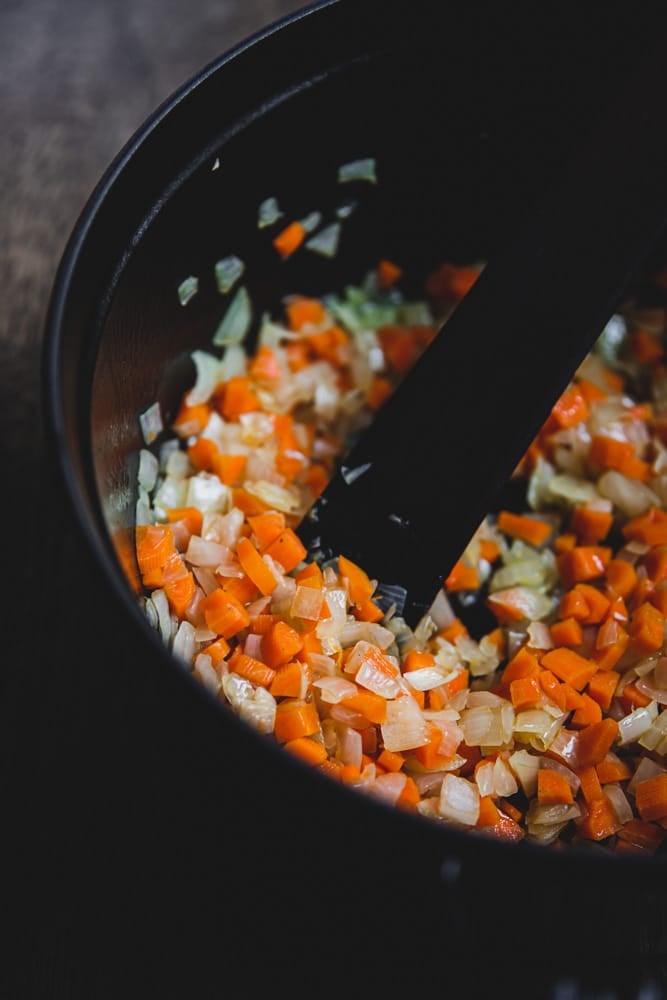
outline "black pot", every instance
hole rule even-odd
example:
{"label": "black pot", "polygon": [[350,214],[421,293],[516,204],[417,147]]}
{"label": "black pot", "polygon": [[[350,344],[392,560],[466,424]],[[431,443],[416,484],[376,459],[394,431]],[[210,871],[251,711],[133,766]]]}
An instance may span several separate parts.
{"label": "black pot", "polygon": [[[169,847],[192,825],[213,831],[218,843],[232,843],[234,864],[187,863],[187,873],[166,847],[159,855],[194,910],[206,898],[205,922],[229,920],[233,957],[289,979],[291,970],[309,962],[314,988],[340,976],[340,987],[390,988],[400,980],[440,990],[455,982],[465,996],[496,986],[532,997],[597,995],[662,996],[666,863],[492,843],[387,808],[335,785],[257,736],[205,693],[169,655],[139,609],[123,549],[134,513],[140,411],[159,399],[167,420],[192,373],[189,352],[208,345],[221,308],[211,264],[226,252],[246,260],[248,287],[259,312],[292,291],[320,294],[358,281],[382,255],[400,262],[417,291],[426,271],[444,259],[488,259],[512,233],[516,221],[540,198],[624,79],[653,26],[650,17],[623,4],[608,4],[603,12],[564,2],[538,18],[519,5],[408,4],[385,0],[329,0],[275,25],[210,65],[155,112],[114,161],[94,192],[69,241],[52,294],[44,359],[46,413],[60,476],[97,572],[94,585],[120,609],[127,644],[157,685],[177,694],[183,730],[202,738],[222,769],[225,801],[212,799],[210,773],[197,790],[198,765],[191,762],[192,789]],[[304,253],[280,262],[256,224],[258,204],[274,194],[289,218],[331,212],[346,198],[359,198],[334,259]],[[335,179],[338,165],[362,157],[375,157],[378,182],[342,190]],[[178,302],[176,287],[188,275],[200,275],[199,293],[184,309]],[[168,892],[150,916],[165,934]],[[197,937],[184,933],[180,941],[197,959]]]}

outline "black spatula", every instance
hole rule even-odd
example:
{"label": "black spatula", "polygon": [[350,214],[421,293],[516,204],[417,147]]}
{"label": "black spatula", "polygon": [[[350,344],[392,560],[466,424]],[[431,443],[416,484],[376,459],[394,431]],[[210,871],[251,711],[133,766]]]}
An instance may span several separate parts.
{"label": "black spatula", "polygon": [[488,262],[482,274],[430,346],[344,460],[342,466],[298,530],[310,553],[345,554],[384,584],[399,584],[408,591],[404,615],[413,626],[428,609],[445,579],[543,423],[665,229],[667,218],[667,65],[660,45],[658,55],[645,59],[619,104],[611,110],[541,207],[524,225],[504,252]]}

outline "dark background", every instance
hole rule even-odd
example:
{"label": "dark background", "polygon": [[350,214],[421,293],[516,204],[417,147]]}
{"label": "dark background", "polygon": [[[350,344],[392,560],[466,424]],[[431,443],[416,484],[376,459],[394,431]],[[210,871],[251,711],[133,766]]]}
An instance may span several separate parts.
{"label": "dark background", "polygon": [[[258,784],[244,791],[247,815],[238,817],[229,790],[229,767],[242,776],[244,761],[226,759],[212,714],[182,712],[183,685],[139,658],[76,530],[46,454],[41,412],[41,350],[47,306],[58,263],[75,221],[105,168],[151,112],[197,71],[252,32],[303,6],[286,0],[0,0],[0,408],[3,569],[0,680],[0,1000],[251,997],[276,993],[346,995],[486,997],[497,993],[568,1000],[663,1000],[665,979],[665,916],[639,904],[645,935],[625,950],[638,916],[621,908],[617,885],[593,886],[584,877],[570,896],[557,885],[532,886],[530,912],[521,882],[479,881],[470,892],[445,891],[409,843],[365,845],[364,830],[307,826],[287,829],[281,842],[279,816],[268,834],[256,824],[252,801],[281,803],[281,791]],[[291,816],[306,815],[308,803],[289,801]],[[305,843],[313,829],[323,840]]]}

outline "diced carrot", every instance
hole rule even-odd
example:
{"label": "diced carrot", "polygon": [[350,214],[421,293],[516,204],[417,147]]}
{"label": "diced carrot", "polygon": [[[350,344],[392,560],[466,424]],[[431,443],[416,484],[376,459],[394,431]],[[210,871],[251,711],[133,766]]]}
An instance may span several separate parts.
{"label": "diced carrot", "polygon": [[599,624],[607,614],[611,603],[610,599],[595,586],[587,583],[577,583],[574,588],[584,599],[588,607],[588,612],[584,617],[579,619],[582,624]]}
{"label": "diced carrot", "polygon": [[574,532],[564,532],[557,535],[552,542],[553,549],[556,555],[559,555],[572,549],[580,542],[577,536]]}
{"label": "diced carrot", "polygon": [[596,765],[596,770],[598,778],[601,784],[622,782],[631,778],[632,772],[627,763],[619,758],[612,754],[608,754],[603,760]]}
{"label": "diced carrot", "polygon": [[222,637],[228,639],[237,634],[249,625],[250,619],[247,611],[241,602],[232,594],[220,588],[213,591],[202,600],[201,607],[208,627]]}
{"label": "diced carrot", "polygon": [[412,810],[416,808],[421,799],[421,795],[418,787],[415,781],[411,776],[406,774],[406,783],[397,800],[397,806],[405,809]]}
{"label": "diced carrot", "polygon": [[626,630],[619,626],[617,630],[615,642],[600,648],[591,649],[590,658],[600,670],[612,670],[622,657],[629,643],[629,636]]}
{"label": "diced carrot", "polygon": [[356,694],[347,696],[341,700],[341,704],[346,707],[363,715],[370,723],[380,725],[386,721],[387,717],[387,700],[381,696],[371,691],[365,690],[366,691],[359,690]]}
{"label": "diced carrot", "polygon": [[542,805],[568,804],[573,802],[573,794],[571,786],[566,777],[561,773],[552,768],[543,768],[538,769],[537,776],[537,801]]}
{"label": "diced carrot", "polygon": [[455,644],[457,638],[469,635],[468,629],[463,621],[458,616],[448,625],[443,627],[438,633],[438,637],[443,639],[452,644]]}
{"label": "diced carrot", "polygon": [[517,678],[509,683],[510,697],[513,705],[516,711],[521,711],[537,704],[541,698],[542,691],[537,674]]}
{"label": "diced carrot", "polygon": [[619,699],[625,711],[630,712],[639,707],[645,707],[649,704],[651,699],[637,688],[634,681],[624,685],[623,689],[619,696]]}
{"label": "diced carrot", "polygon": [[266,512],[269,508],[267,504],[252,494],[242,487],[234,487],[232,490],[232,496],[233,506],[239,508],[248,518],[259,515]]}
{"label": "diced carrot", "polygon": [[306,231],[301,223],[297,219],[283,228],[272,240],[273,246],[282,258],[286,258],[295,252],[302,244],[306,236]]}
{"label": "diced carrot", "polygon": [[250,578],[261,594],[267,596],[275,590],[278,584],[277,579],[251,541],[247,538],[241,538],[236,545],[236,553],[244,573]]}
{"label": "diced carrot", "polygon": [[469,566],[459,559],[452,568],[445,581],[445,586],[448,591],[454,592],[477,589],[480,583],[478,572],[476,566]]}
{"label": "diced carrot", "polygon": [[613,524],[613,515],[611,511],[599,509],[589,504],[579,504],[574,507],[570,522],[571,529],[575,532],[581,545],[596,545],[606,538]]}
{"label": "diced carrot", "polygon": [[611,549],[607,547],[587,545],[588,546],[579,545],[557,556],[557,565],[564,587],[569,588],[580,582],[587,582],[603,577],[606,567],[611,559]]}
{"label": "diced carrot", "polygon": [[583,631],[580,623],[575,617],[570,617],[551,623],[550,630],[551,637],[555,645],[562,646],[575,647],[581,645],[583,638]]}
{"label": "diced carrot", "polygon": [[414,337],[411,330],[406,326],[395,324],[385,324],[376,331],[384,356],[386,364],[389,370],[401,376],[412,368],[422,350]]}
{"label": "diced carrot", "polygon": [[304,677],[305,666],[297,660],[291,660],[275,669],[275,675],[269,687],[270,693],[276,697],[302,697],[303,693]]}
{"label": "diced carrot", "polygon": [[353,607],[352,611],[354,616],[357,620],[371,622],[380,622],[384,616],[384,611],[371,599],[369,599],[362,604]]}
{"label": "diced carrot", "polygon": [[636,328],[630,335],[629,342],[631,351],[635,360],[640,363],[649,365],[654,363],[661,359],[664,355],[664,350],[659,337],[645,329],[641,328]]}
{"label": "diced carrot", "polygon": [[308,467],[305,473],[305,483],[314,497],[317,498],[322,494],[328,483],[329,477],[323,465],[315,463]]}
{"label": "diced carrot", "polygon": [[542,669],[539,673],[539,678],[541,686],[545,693],[562,711],[566,711],[566,696],[564,686],[550,670],[546,669]]}
{"label": "diced carrot", "polygon": [[497,526],[499,530],[510,536],[521,540],[537,547],[543,545],[553,532],[553,525],[539,518],[526,515],[519,515],[507,510],[501,510],[497,517]]}
{"label": "diced carrot", "polygon": [[572,427],[586,419],[589,414],[589,407],[579,388],[572,384],[563,392],[553,408],[547,422],[547,426],[562,428]]}
{"label": "diced carrot", "polygon": [[196,585],[193,573],[189,570],[180,554],[174,553],[167,561],[162,571],[162,585],[168,600],[171,611],[179,620],[183,618],[195,595]]}
{"label": "diced carrot", "polygon": [[581,728],[590,724],[599,722],[602,718],[602,710],[598,702],[585,692],[580,695],[581,699],[581,703],[576,709],[571,717],[570,724],[573,728]]}
{"label": "diced carrot", "polygon": [[383,766],[387,771],[396,772],[401,770],[405,763],[405,756],[401,753],[397,751],[391,751],[384,747],[377,758],[377,762]]}
{"label": "diced carrot", "polygon": [[578,390],[588,404],[596,402],[607,397],[609,393],[589,380],[584,378],[578,378],[577,383]]}
{"label": "diced carrot", "polygon": [[448,759],[451,755],[443,755],[440,750],[443,734],[439,726],[432,722],[426,722],[428,742],[423,745],[416,748],[413,752],[416,759],[422,766],[428,770],[435,770],[442,765],[443,761]]}
{"label": "diced carrot", "polygon": [[208,438],[200,437],[186,449],[188,457],[195,468],[201,471],[212,471],[214,466],[214,462],[220,451],[214,441]]}
{"label": "diced carrot", "polygon": [[557,647],[543,654],[540,662],[543,667],[550,670],[561,680],[569,683],[578,691],[582,690],[596,671],[596,665],[573,650],[566,647]]}
{"label": "diced carrot", "polygon": [[582,694],[578,691],[568,682],[563,681],[561,685],[562,694],[564,699],[565,709],[567,712],[579,709],[584,704]]}
{"label": "diced carrot", "polygon": [[138,567],[145,586],[150,587],[157,587],[161,585],[163,568],[171,556],[176,553],[173,534],[171,527],[167,525],[138,525],[135,530],[135,542]]}
{"label": "diced carrot", "polygon": [[667,618],[667,582],[663,582],[656,586],[655,590],[649,595],[647,599],[663,616]]}
{"label": "diced carrot", "polygon": [[525,832],[517,820],[508,815],[505,811],[498,808],[490,796],[483,796],[480,800],[480,811],[476,828],[486,835],[490,835],[498,839],[510,842],[518,842],[524,838]]}
{"label": "diced carrot", "polygon": [[657,585],[667,579],[667,545],[654,547],[645,554],[642,562],[652,582]]}
{"label": "diced carrot", "polygon": [[248,364],[248,373],[252,379],[258,382],[266,382],[271,383],[275,382],[281,378],[283,374],[280,362],[273,348],[266,344],[261,344]]}
{"label": "diced carrot", "polygon": [[667,773],[661,772],[642,781],[637,782],[634,789],[636,807],[643,821],[659,820],[667,817]]}
{"label": "diced carrot", "polygon": [[338,571],[340,576],[347,582],[350,599],[353,604],[360,606],[370,599],[375,589],[375,585],[370,579],[364,570],[351,560],[340,554],[338,561]]}
{"label": "diced carrot", "polygon": [[602,761],[611,748],[618,735],[618,723],[610,717],[605,717],[601,721],[592,723],[580,731],[578,747],[579,761],[582,766],[595,765]]}
{"label": "diced carrot", "polygon": [[611,802],[603,793],[602,797],[588,804],[588,815],[578,823],[579,832],[582,837],[596,841],[604,840],[616,833],[621,825]]}
{"label": "diced carrot", "polygon": [[243,454],[223,454],[219,453],[213,457],[211,468],[226,486],[237,486],[242,482],[245,472],[247,461],[247,456]]}
{"label": "diced carrot", "polygon": [[300,737],[312,736],[320,731],[319,716],[314,702],[301,699],[285,699],[277,704],[276,708],[274,733],[277,740],[281,743],[285,743]]}
{"label": "diced carrot", "polygon": [[617,832],[619,839],[653,853],[660,847],[666,836],[666,832],[654,823],[634,818],[624,824]]}
{"label": "diced carrot", "polygon": [[638,541],[652,546],[667,545],[667,513],[656,507],[652,507],[645,513],[637,516],[626,522],[622,529],[623,536],[628,540]]}
{"label": "diced carrot", "polygon": [[242,414],[261,410],[261,405],[258,398],[253,389],[251,381],[247,375],[236,375],[228,379],[224,386],[220,411],[225,420],[236,421]]}
{"label": "diced carrot", "polygon": [[586,690],[589,696],[596,701],[604,711],[608,710],[610,706],[620,679],[618,674],[612,670],[597,670],[588,683]]}
{"label": "diced carrot", "polygon": [[285,573],[291,572],[307,556],[307,550],[295,532],[291,528],[287,527],[264,549],[264,553],[268,555],[281,565]]}
{"label": "diced carrot", "polygon": [[172,508],[166,510],[168,520],[171,524],[182,522],[190,535],[200,535],[203,522],[203,513],[198,508],[191,506],[186,507]]}
{"label": "diced carrot", "polygon": [[650,602],[644,602],[632,614],[628,630],[632,647],[641,655],[647,655],[661,648],[665,638],[665,618]]}
{"label": "diced carrot", "polygon": [[621,471],[624,463],[635,455],[635,449],[632,443],[609,436],[595,435],[591,440],[588,455],[588,463],[594,470],[613,469]]}
{"label": "diced carrot", "polygon": [[318,327],[327,321],[327,313],[323,304],[320,300],[310,297],[297,295],[289,298],[285,304],[285,310],[288,328],[294,331],[299,331],[308,326]]}
{"label": "diced carrot", "polygon": [[210,656],[213,667],[216,667],[226,658],[230,651],[230,646],[226,639],[221,636],[209,643],[203,650],[206,654]]}
{"label": "diced carrot", "polygon": [[507,664],[503,670],[502,679],[505,684],[509,685],[513,680],[533,675],[539,674],[540,670],[540,665],[537,656],[531,652],[523,645],[517,651]]}
{"label": "diced carrot", "polygon": [[375,375],[372,379],[368,390],[367,399],[368,405],[374,410],[379,410],[380,408],[392,394],[393,390],[393,385],[390,379],[385,376],[379,375]]}
{"label": "diced carrot", "polygon": [[409,651],[404,658],[402,665],[403,672],[406,673],[434,666],[436,662],[435,657],[431,652],[414,649]]}
{"label": "diced carrot", "polygon": [[501,555],[501,549],[499,544],[491,539],[482,539],[479,544],[480,553],[480,557],[491,563],[495,562]]}
{"label": "diced carrot", "polygon": [[379,284],[381,288],[386,289],[393,287],[403,274],[402,268],[390,260],[383,258],[378,263],[376,267],[376,273]]}
{"label": "diced carrot", "polygon": [[270,687],[276,675],[276,671],[263,662],[242,652],[240,655],[234,657],[232,670],[236,673],[257,685],[268,688]]}
{"label": "diced carrot", "polygon": [[257,541],[260,552],[264,552],[269,545],[276,540],[285,528],[285,517],[283,513],[271,510],[256,515],[248,516],[248,522]]}
{"label": "diced carrot", "polygon": [[576,769],[576,773],[580,781],[580,792],[585,802],[588,804],[601,798],[603,794],[599,777],[595,766],[590,765]]}
{"label": "diced carrot", "polygon": [[247,604],[258,597],[259,591],[255,583],[245,574],[241,577],[236,577],[222,578],[221,583],[222,589],[228,594],[234,597],[243,605]]}
{"label": "diced carrot", "polygon": [[563,619],[573,618],[581,623],[590,615],[590,608],[581,590],[575,588],[563,594],[560,599],[558,612],[562,620]]}
{"label": "diced carrot", "polygon": [[204,430],[210,418],[211,412],[211,408],[208,403],[204,403],[192,405],[183,402],[180,407],[172,424],[173,428],[179,436],[185,438],[199,434]]}
{"label": "diced carrot", "polygon": [[328,757],[328,753],[324,745],[313,739],[309,736],[301,736],[288,741],[284,745],[285,749],[307,763],[315,766],[324,764]]}
{"label": "diced carrot", "polygon": [[267,664],[274,669],[288,662],[296,656],[303,649],[303,641],[301,636],[286,622],[280,619],[273,624],[262,638],[261,647],[262,657]]}
{"label": "diced carrot", "polygon": [[613,558],[609,563],[606,569],[605,580],[607,588],[625,599],[631,594],[637,583],[637,573],[633,564],[623,559]]}

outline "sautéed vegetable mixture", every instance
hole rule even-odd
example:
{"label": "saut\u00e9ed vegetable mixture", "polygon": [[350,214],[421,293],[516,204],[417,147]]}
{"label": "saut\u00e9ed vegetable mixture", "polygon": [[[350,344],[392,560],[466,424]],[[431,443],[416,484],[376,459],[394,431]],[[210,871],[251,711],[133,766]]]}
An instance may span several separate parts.
{"label": "saut\u00e9ed vegetable mixture", "polygon": [[[427,278],[422,300],[410,301],[401,291],[401,267],[385,259],[358,285],[317,300],[297,293],[284,301],[278,315],[263,317],[253,354],[242,347],[251,311],[239,261],[228,257],[215,271],[232,303],[213,340],[218,352],[194,351],[196,377],[159,448],[147,447],[161,427],[155,413],[142,415],[146,446],[140,454],[136,547],[146,613],[174,653],[206,688],[246,722],[337,782],[437,822],[513,842],[524,840],[545,845],[596,845],[619,854],[648,854],[659,850],[667,831],[667,650],[667,370],[664,365],[665,310],[630,302],[612,318],[514,473],[526,484],[524,509],[490,512],[451,571],[432,608],[413,631],[401,617],[401,588],[385,588],[343,554],[328,563],[311,562],[294,529],[325,486],[351,437],[363,430],[474,281],[481,268],[446,263]],[[471,634],[465,612],[483,606],[491,624],[484,634]],[[305,227],[275,245],[289,254],[308,233]],[[182,305],[197,290],[183,284]]]}

